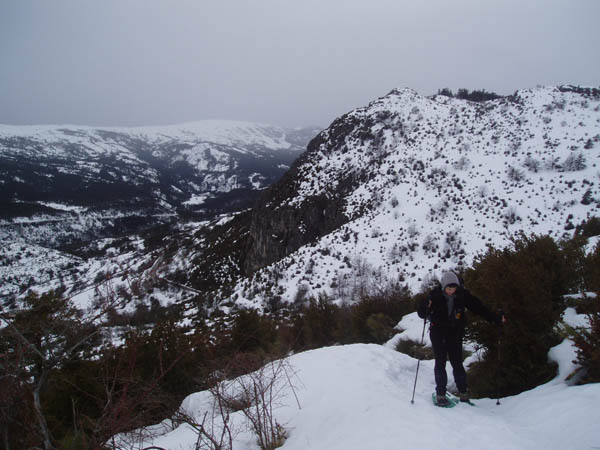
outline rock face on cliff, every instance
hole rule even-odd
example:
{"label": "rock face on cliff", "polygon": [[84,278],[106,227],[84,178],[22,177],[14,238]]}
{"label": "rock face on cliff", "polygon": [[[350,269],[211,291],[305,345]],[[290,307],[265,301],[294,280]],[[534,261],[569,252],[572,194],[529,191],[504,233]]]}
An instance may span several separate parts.
{"label": "rock face on cliff", "polygon": [[[309,143],[306,154],[301,157],[276,185],[271,186],[253,209],[249,234],[249,244],[244,267],[245,274],[250,274],[259,268],[285,257],[304,245],[316,242],[319,238],[335,230],[361,212],[359,210],[349,215],[345,207],[346,198],[371,176],[369,162],[346,173],[340,172],[319,190],[303,196],[302,191],[305,187],[303,177],[308,167],[318,167],[323,152],[328,155],[347,154],[349,142],[363,142],[374,137],[371,130],[382,115],[360,117],[354,114],[346,114],[335,120],[328,129],[322,132]],[[318,176],[307,181],[311,189],[320,182]],[[361,158],[380,158],[379,153],[370,156],[365,153]]]}

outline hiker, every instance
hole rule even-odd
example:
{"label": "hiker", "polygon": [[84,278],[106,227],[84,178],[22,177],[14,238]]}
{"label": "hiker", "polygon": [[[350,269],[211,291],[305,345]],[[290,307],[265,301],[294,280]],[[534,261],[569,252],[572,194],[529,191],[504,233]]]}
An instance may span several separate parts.
{"label": "hiker", "polygon": [[493,323],[500,324],[505,321],[504,316],[497,315],[484,306],[481,301],[462,286],[457,275],[452,272],[445,272],[441,279],[441,286],[434,288],[420,304],[418,310],[418,315],[423,319],[428,318],[430,322],[430,334],[435,360],[434,372],[436,385],[436,398],[438,406],[445,406],[449,403],[446,394],[447,377],[446,370],[447,357],[452,365],[455,383],[459,393],[460,402],[469,402],[469,397],[467,391],[467,379],[462,360],[462,342],[466,320],[465,315],[465,308]]}

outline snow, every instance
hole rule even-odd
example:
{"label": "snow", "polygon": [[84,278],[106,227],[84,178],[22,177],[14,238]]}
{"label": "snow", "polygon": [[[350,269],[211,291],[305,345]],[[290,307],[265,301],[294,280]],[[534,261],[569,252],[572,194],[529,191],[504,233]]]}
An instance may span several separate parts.
{"label": "snow", "polygon": [[566,308],[566,309],[563,315],[563,321],[572,327],[588,327],[589,325],[586,315],[581,314],[577,314],[575,308]]}
{"label": "snow", "polygon": [[4,241],[0,243],[0,278],[3,282],[0,286],[0,300],[13,294],[25,293],[22,284],[30,280],[34,280],[36,284],[51,285],[56,288],[59,284],[59,278],[62,274],[66,278],[73,268],[78,266],[82,263],[80,259],[71,255],[52,249],[36,245]]}
{"label": "snow", "polygon": [[593,251],[600,242],[600,236],[595,236],[588,239],[588,243],[586,247],[586,253],[590,253],[593,252]]}
{"label": "snow", "polygon": [[418,317],[417,313],[414,313],[405,315],[395,328],[402,331],[389,342],[385,345],[392,348],[396,346],[399,340],[409,340],[417,342],[421,342],[421,338],[423,338],[424,345],[431,346],[431,342],[427,330],[423,335],[423,330],[424,320]]}
{"label": "snow", "polygon": [[51,202],[37,202],[40,204],[44,206],[58,210],[65,211],[80,213],[85,211],[88,209],[83,207],[63,204],[59,203]]}
{"label": "snow", "polygon": [[[443,450],[458,448],[478,450],[591,449],[600,447],[600,407],[600,384],[570,386],[564,381],[573,368],[574,350],[571,342],[567,340],[550,351],[549,357],[557,361],[560,368],[558,376],[549,383],[518,395],[501,399],[498,406],[495,399],[476,399],[476,406],[461,404],[452,409],[436,408],[430,398],[434,388],[432,360],[421,361],[414,404],[411,400],[417,360],[394,350],[392,345],[359,344],[329,347],[297,354],[288,359],[293,371],[291,377],[293,389],[285,382],[283,403],[275,408],[276,420],[287,430],[288,438],[281,448],[287,450],[323,449],[334,450],[361,450],[369,448],[381,450],[404,448]],[[150,429],[159,435],[139,443],[139,447],[152,445],[172,449],[194,449],[196,434],[185,424],[170,432],[165,423]],[[212,412],[212,402],[208,391],[190,395],[183,403],[183,409],[200,418],[207,412]],[[244,430],[241,412],[231,415],[231,424],[241,431],[234,440],[233,448],[237,450],[259,449],[248,430]],[[410,314],[397,325],[413,338],[421,336],[423,322]]]}
{"label": "snow", "polygon": [[200,205],[204,203],[207,199],[211,197],[211,195],[207,193],[206,194],[194,195],[192,195],[190,199],[188,201],[181,203],[184,205]]}

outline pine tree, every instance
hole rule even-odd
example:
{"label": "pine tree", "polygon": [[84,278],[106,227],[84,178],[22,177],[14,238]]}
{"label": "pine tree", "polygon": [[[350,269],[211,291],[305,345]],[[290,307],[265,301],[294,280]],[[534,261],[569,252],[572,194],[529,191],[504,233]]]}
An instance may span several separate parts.
{"label": "pine tree", "polygon": [[49,292],[39,296],[32,294],[24,299],[24,308],[13,314],[1,313],[0,317],[6,326],[0,330],[3,345],[12,362],[4,367],[10,367],[12,374],[4,374],[19,380],[28,392],[27,398],[32,402],[27,406],[33,413],[32,417],[24,422],[33,439],[37,439],[37,445],[47,449],[55,448],[48,416],[45,410],[43,397],[50,377],[57,369],[91,351],[98,335],[98,329],[93,320],[84,318],[81,312],[72,306],[68,300],[53,292]]}
{"label": "pine tree", "polygon": [[577,348],[577,362],[584,370],[584,375],[581,383],[595,383],[600,382],[600,299],[596,298],[596,311],[588,315],[590,330],[578,329],[574,336],[574,342]]}
{"label": "pine tree", "polygon": [[[534,387],[553,378],[556,369],[547,361],[548,350],[559,342],[554,327],[560,319],[565,306],[563,298],[571,281],[572,272],[567,265],[567,260],[554,240],[548,236],[534,237],[521,236],[514,239],[511,247],[502,250],[488,249],[464,275],[466,286],[494,310],[502,309],[509,321],[503,326],[495,327],[480,319],[475,320],[468,326],[467,337],[480,343],[485,349],[483,360],[470,366],[470,383],[475,394],[494,396],[497,388],[502,395],[515,394]],[[501,382],[496,386],[496,380]]]}
{"label": "pine tree", "polygon": [[595,292],[595,296],[585,301],[580,301],[580,305],[588,315],[589,329],[584,329],[580,328],[576,329],[573,338],[575,344],[577,348],[577,356],[576,361],[584,370],[584,375],[581,382],[600,382],[600,243],[597,243],[593,251],[586,256],[583,271],[584,285],[588,291]]}

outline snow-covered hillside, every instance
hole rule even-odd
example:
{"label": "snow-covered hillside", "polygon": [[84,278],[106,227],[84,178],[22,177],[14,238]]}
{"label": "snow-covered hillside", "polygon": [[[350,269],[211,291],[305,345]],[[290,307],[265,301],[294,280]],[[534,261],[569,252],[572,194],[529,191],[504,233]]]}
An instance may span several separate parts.
{"label": "snow-covered hillside", "polygon": [[[142,236],[134,234],[126,237],[97,239],[78,250],[86,257],[77,257],[65,252],[54,250],[46,246],[17,242],[3,241],[0,245],[0,279],[4,280],[0,288],[0,305],[15,305],[15,300],[24,296],[32,290],[40,294],[53,290],[61,291],[65,297],[70,298],[74,305],[83,310],[93,307],[100,299],[118,295],[121,300],[119,311],[131,313],[139,307],[145,307],[154,303],[164,307],[188,300],[196,294],[192,289],[163,282],[157,278],[157,270],[164,262],[164,248],[148,248],[146,240]],[[199,229],[213,226],[209,220],[202,222],[186,222],[173,225],[169,229],[175,236],[197,234]],[[189,263],[183,255],[170,265],[170,271],[182,271],[189,270]],[[202,238],[190,238],[197,244]]]}
{"label": "snow-covered hillside", "polygon": [[[564,379],[573,371],[574,350],[569,339],[550,351],[549,357],[559,363],[559,375],[551,382],[515,396],[501,399],[498,406],[495,399],[477,399],[474,406],[460,404],[452,409],[438,408],[431,403],[431,395],[434,390],[433,361],[421,361],[414,404],[411,400],[417,360],[393,350],[394,342],[405,336],[420,336],[423,322],[414,315],[405,316],[399,326],[406,329],[384,346],[359,344],[326,348],[302,353],[289,358],[289,379],[282,374],[274,389],[277,401],[273,411],[276,421],[285,428],[288,437],[281,449],[287,450],[324,449],[346,450],[415,448],[432,450],[461,449],[535,450],[592,449],[600,446],[600,429],[597,425],[600,420],[600,384],[569,386]],[[167,449],[195,449],[197,433],[187,425],[173,426],[169,420],[160,425],[150,428],[145,439],[129,442],[124,448],[139,449],[152,445]],[[211,417],[216,407],[209,391],[190,395],[181,406],[200,423],[206,417]],[[233,442],[235,450],[257,450],[256,438],[248,429],[242,412],[238,410],[229,416],[229,427],[238,431]],[[207,426],[214,425],[213,434],[219,437],[220,421],[204,421]],[[581,325],[580,319],[572,310],[568,315],[572,325]]]}
{"label": "snow-covered hillside", "polygon": [[[253,218],[250,253],[252,267],[264,267],[250,279],[241,279],[231,298],[241,304],[263,306],[265,287],[285,301],[293,301],[300,291],[310,296],[325,293],[337,300],[352,298],[353,285],[368,279],[379,285],[399,280],[415,290],[444,269],[469,265],[487,246],[504,247],[515,233],[549,234],[557,238],[571,235],[575,226],[600,212],[600,90],[560,86],[518,91],[514,96],[478,103],[442,96],[424,97],[409,89],[397,90],[341,117],[312,141],[308,151],[282,182],[272,188]],[[316,227],[336,214],[345,218],[342,225]],[[303,245],[294,247],[305,235]]]}

